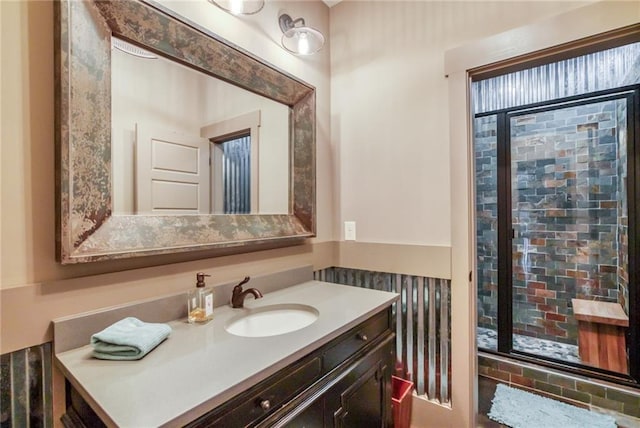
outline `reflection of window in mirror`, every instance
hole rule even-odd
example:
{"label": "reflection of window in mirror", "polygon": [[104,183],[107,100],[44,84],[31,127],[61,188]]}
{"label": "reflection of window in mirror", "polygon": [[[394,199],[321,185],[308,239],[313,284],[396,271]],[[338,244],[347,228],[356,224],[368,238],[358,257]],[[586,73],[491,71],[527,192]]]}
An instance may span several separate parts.
{"label": "reflection of window in mirror", "polygon": [[213,155],[212,160],[213,164],[211,169],[212,173],[211,182],[212,193],[211,198],[212,212],[228,214],[246,214],[251,213],[251,194],[257,190],[251,188],[251,171],[252,167],[251,154],[251,137],[248,133],[221,141],[212,142]]}
{"label": "reflection of window in mirror", "polygon": [[259,143],[260,111],[255,111],[240,116],[207,125],[201,128],[201,137],[208,139],[211,143],[211,193],[210,198],[213,214],[247,214],[260,212],[259,205],[258,185],[259,169]]}

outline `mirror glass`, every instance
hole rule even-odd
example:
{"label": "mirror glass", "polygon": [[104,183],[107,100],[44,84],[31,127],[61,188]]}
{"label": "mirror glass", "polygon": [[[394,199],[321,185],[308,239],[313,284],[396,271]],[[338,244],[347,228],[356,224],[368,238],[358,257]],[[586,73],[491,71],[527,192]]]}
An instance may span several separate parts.
{"label": "mirror glass", "polygon": [[[56,163],[57,257],[62,264],[82,263],[180,252],[207,251],[206,257],[298,244],[315,235],[315,88],[150,0],[54,1],[55,24],[56,104]],[[121,41],[158,59],[142,59],[123,52]],[[163,75],[164,81],[152,81],[151,76]],[[133,69],[143,67],[142,75]]]}
{"label": "mirror glass", "polygon": [[111,62],[113,215],[144,214],[284,214],[288,213],[289,183],[289,107],[188,67],[112,36]]}

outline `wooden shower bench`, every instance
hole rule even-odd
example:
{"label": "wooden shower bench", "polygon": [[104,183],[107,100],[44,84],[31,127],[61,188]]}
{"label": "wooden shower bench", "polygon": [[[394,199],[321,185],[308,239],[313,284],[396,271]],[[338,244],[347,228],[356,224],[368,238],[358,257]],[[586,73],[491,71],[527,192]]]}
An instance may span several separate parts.
{"label": "wooden shower bench", "polygon": [[628,373],[625,333],[625,328],[629,326],[629,319],[619,303],[586,300],[580,299],[572,299],[573,310],[575,317],[578,321],[578,339],[579,355],[582,363],[620,373]]}

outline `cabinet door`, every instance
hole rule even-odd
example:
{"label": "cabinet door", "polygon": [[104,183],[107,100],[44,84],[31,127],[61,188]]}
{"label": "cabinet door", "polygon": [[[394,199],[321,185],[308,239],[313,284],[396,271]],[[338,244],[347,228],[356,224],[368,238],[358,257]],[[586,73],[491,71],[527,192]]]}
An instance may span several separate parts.
{"label": "cabinet door", "polygon": [[390,342],[367,355],[352,366],[347,374],[324,395],[325,407],[324,419],[327,426],[336,428],[381,427],[391,426],[391,368],[393,352]]}
{"label": "cabinet door", "polygon": [[334,410],[334,427],[356,427],[360,426],[383,427],[383,408],[384,383],[381,378],[380,370],[376,367],[373,367],[360,379],[340,394],[340,407]]}
{"label": "cabinet door", "polygon": [[259,427],[280,428],[284,427],[291,428],[325,428],[336,427],[359,428],[388,427],[393,426],[391,406],[391,370],[394,360],[393,333],[372,345],[368,351],[353,359],[344,366],[333,372],[328,382],[321,382],[305,392],[298,402],[289,403],[280,411],[258,425]]}

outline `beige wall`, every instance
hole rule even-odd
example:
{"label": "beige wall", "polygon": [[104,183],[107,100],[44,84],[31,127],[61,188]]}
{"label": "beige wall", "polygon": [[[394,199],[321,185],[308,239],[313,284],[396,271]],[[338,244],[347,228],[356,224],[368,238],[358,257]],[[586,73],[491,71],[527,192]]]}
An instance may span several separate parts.
{"label": "beige wall", "polygon": [[[1,146],[1,215],[0,354],[51,340],[49,321],[53,318],[192,288],[195,271],[204,270],[212,274],[211,284],[306,264],[332,256],[331,246],[302,246],[243,255],[188,261],[188,255],[143,258],[127,261],[97,263],[79,266],[62,266],[55,262],[54,154],[53,3],[48,1],[0,1],[2,123]],[[234,43],[315,86],[317,90],[317,116],[318,236],[314,242],[333,240],[332,155],[329,140],[329,46],[312,58],[300,58],[289,54],[279,46],[280,32],[277,22],[278,11],[285,10],[296,16],[303,15],[309,23],[328,34],[329,10],[321,1],[280,2],[270,0],[260,14],[245,18],[234,17],[205,2],[168,2],[168,5]],[[325,255],[317,259],[313,251]]]}
{"label": "beige wall", "polygon": [[338,156],[336,167],[339,197],[336,227],[339,231],[344,221],[356,221],[358,241],[437,246],[451,245],[450,194],[457,190],[451,188],[449,177],[448,85],[444,70],[444,54],[447,49],[573,8],[585,2],[435,1],[354,1],[346,0],[331,8],[331,106],[332,144]]}

